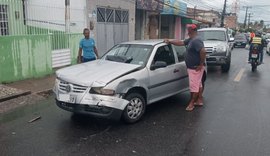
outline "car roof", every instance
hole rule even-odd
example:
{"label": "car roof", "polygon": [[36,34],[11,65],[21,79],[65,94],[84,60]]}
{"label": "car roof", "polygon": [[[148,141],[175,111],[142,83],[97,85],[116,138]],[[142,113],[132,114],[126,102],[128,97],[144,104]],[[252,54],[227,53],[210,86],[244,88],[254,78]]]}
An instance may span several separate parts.
{"label": "car roof", "polygon": [[214,28],[210,27],[212,28],[204,28],[197,30],[200,31],[225,31],[228,29],[224,28]]}
{"label": "car roof", "polygon": [[245,37],[246,35],[242,33],[238,33],[240,34],[236,34],[235,36]]}
{"label": "car roof", "polygon": [[132,44],[145,45],[149,45],[154,46],[158,44],[162,43],[165,41],[162,39],[151,39],[149,40],[137,40],[131,41],[120,43],[121,44]]}

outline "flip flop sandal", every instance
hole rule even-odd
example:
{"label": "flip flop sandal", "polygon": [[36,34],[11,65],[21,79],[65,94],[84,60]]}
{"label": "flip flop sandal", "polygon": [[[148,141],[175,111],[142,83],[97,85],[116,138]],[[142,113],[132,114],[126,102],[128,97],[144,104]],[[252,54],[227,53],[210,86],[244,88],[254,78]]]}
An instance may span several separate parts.
{"label": "flip flop sandal", "polygon": [[194,106],[203,106],[205,104],[201,103],[194,103]]}
{"label": "flip flop sandal", "polygon": [[195,107],[193,106],[188,106],[187,108],[186,106],[186,111],[193,111]]}

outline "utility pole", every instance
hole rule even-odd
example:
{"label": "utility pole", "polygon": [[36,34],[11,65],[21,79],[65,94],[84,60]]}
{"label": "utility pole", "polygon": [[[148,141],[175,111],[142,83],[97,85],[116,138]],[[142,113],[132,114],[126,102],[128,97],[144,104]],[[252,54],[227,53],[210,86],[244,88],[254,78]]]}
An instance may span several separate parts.
{"label": "utility pole", "polygon": [[249,13],[248,18],[248,28],[249,30],[250,20],[252,13]]}
{"label": "utility pole", "polygon": [[221,21],[221,25],[219,26],[224,27],[224,20],[226,12],[226,8],[227,0],[224,1],[223,13],[222,11]]}
{"label": "utility pole", "polygon": [[246,28],[246,24],[247,20],[248,9],[252,7],[250,6],[244,6],[245,9],[246,7],[246,11],[244,23],[244,30]]}
{"label": "utility pole", "polygon": [[196,8],[197,6],[195,4],[194,9],[194,20],[197,20],[195,19],[196,17]]}
{"label": "utility pole", "polygon": [[66,33],[70,33],[70,0],[65,0],[65,31]]}

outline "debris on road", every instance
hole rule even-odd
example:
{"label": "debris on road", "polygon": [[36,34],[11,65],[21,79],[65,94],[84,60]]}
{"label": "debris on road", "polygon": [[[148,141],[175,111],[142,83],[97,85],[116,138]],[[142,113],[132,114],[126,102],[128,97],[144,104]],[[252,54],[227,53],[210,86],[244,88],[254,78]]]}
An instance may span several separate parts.
{"label": "debris on road", "polygon": [[40,119],[41,119],[41,116],[37,116],[39,117],[36,117],[28,121],[28,123],[31,123]]}

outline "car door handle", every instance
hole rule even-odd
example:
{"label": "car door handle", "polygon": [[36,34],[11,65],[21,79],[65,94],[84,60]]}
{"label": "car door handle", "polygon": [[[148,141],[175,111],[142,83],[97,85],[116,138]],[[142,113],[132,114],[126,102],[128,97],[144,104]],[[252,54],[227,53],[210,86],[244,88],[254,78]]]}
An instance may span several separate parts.
{"label": "car door handle", "polygon": [[176,73],[180,71],[179,69],[174,69],[174,73]]}

